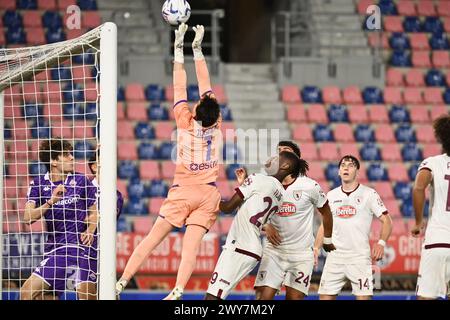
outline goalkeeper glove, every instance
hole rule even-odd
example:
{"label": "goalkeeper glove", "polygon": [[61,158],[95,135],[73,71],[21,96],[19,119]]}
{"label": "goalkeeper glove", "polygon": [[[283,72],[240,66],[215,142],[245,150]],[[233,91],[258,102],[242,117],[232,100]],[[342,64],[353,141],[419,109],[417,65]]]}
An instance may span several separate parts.
{"label": "goalkeeper glove", "polygon": [[175,30],[174,52],[174,61],[180,63],[184,63],[184,57],[183,53],[184,39],[185,32],[187,31],[188,27],[185,23],[182,23],[183,24],[180,24],[177,30]]}
{"label": "goalkeeper glove", "polygon": [[120,295],[121,293],[125,288],[128,282],[124,279],[120,279],[116,284],[116,295]]}
{"label": "goalkeeper glove", "polygon": [[198,25],[192,28],[195,32],[195,37],[193,42],[192,43],[192,47],[194,55],[194,60],[200,60],[204,59],[204,57],[202,51],[201,44],[203,39],[204,33],[204,26],[202,25]]}

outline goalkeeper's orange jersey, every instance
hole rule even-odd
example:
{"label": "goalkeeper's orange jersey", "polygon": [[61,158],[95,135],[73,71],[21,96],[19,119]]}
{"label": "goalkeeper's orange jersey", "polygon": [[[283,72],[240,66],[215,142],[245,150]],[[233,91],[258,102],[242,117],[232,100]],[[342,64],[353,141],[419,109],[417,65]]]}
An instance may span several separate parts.
{"label": "goalkeeper's orange jersey", "polygon": [[[222,136],[220,129],[221,123],[221,115],[215,124],[207,128],[203,128],[195,119],[195,109],[191,112],[188,105],[187,98],[187,78],[185,70],[175,70],[173,74],[174,88],[174,111],[177,127],[177,161],[175,174],[173,184],[182,186],[185,185],[193,185],[213,183],[217,180],[219,169],[219,159]],[[199,87],[200,95],[210,94],[213,96],[206,62],[203,58],[202,60],[195,60],[195,65]]]}

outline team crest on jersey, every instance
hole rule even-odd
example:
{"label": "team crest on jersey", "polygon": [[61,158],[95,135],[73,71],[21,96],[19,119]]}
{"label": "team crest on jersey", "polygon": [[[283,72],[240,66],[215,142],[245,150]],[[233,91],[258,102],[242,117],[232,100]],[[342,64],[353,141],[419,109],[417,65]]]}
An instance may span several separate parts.
{"label": "team crest on jersey", "polygon": [[356,199],[355,199],[358,205],[362,203],[362,198],[360,197],[356,197]]}
{"label": "team crest on jersey", "polygon": [[297,190],[293,191],[293,196],[296,201],[299,201],[302,195],[302,191],[300,190]]}
{"label": "team crest on jersey", "polygon": [[51,187],[47,186],[45,187],[44,187],[43,191],[45,192],[50,190],[50,188]]}
{"label": "team crest on jersey", "polygon": [[343,205],[345,206],[338,207],[336,211],[336,215],[341,218],[349,218],[353,217],[356,213],[356,208],[350,205]]}
{"label": "team crest on jersey", "polygon": [[75,187],[77,184],[75,180],[73,180],[69,183],[71,187]]}
{"label": "team crest on jersey", "polygon": [[279,216],[285,217],[290,216],[296,213],[296,205],[292,203],[288,202],[284,202],[282,206],[277,213],[278,217]]}

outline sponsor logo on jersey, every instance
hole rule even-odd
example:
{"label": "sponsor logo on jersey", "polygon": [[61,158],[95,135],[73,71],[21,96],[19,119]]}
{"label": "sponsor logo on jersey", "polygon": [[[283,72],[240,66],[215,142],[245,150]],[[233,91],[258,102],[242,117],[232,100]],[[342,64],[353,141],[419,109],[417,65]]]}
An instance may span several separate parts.
{"label": "sponsor logo on jersey", "polygon": [[341,218],[350,218],[356,215],[356,208],[350,205],[343,205],[345,206],[338,207],[336,211],[336,215]]}
{"label": "sponsor logo on jersey", "polygon": [[342,203],[342,200],[337,200],[333,201],[333,205],[335,203]]}
{"label": "sponsor logo on jersey", "polygon": [[189,169],[192,171],[200,171],[204,170],[211,169],[217,166],[218,162],[217,160],[213,161],[197,164],[199,163],[192,163],[189,165]]}
{"label": "sponsor logo on jersey", "polygon": [[62,199],[55,203],[55,205],[63,205],[61,206],[69,205],[75,203],[79,200],[80,196],[81,195],[75,195],[74,197],[70,198]]}
{"label": "sponsor logo on jersey", "polygon": [[299,201],[302,195],[302,191],[300,190],[294,190],[293,192],[293,196],[296,201]]}
{"label": "sponsor logo on jersey", "polygon": [[290,216],[296,213],[296,205],[294,204],[289,202],[285,202],[282,206],[277,213],[278,217],[279,216],[285,217]]}

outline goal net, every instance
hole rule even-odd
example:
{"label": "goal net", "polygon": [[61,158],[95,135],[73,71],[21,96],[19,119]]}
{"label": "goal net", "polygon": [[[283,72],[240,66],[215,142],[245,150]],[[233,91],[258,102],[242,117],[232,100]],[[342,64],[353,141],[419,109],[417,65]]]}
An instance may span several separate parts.
{"label": "goal net", "polygon": [[[0,281],[0,299],[34,298],[39,299],[61,299],[82,298],[77,292],[84,281],[93,284],[95,298],[114,299],[115,269],[116,200],[116,171],[116,104],[117,78],[116,71],[117,31],[114,23],[106,23],[77,38],[63,42],[33,47],[0,49],[0,127],[3,133],[0,138],[1,165],[0,196]],[[42,154],[47,141],[52,141],[48,155],[52,154],[52,149],[66,141],[73,147],[70,153],[62,153],[57,164],[52,160],[46,162]],[[92,207],[97,208],[96,233],[93,246],[82,245],[82,234],[93,211]],[[58,184],[57,177],[64,177],[65,193],[55,201],[51,201],[51,193]],[[25,212],[30,203],[42,210],[42,218],[33,221]],[[46,284],[38,290],[29,290],[30,286],[23,286],[31,275]],[[89,160],[96,161],[100,178],[99,185],[91,182],[94,177],[88,164]]]}

